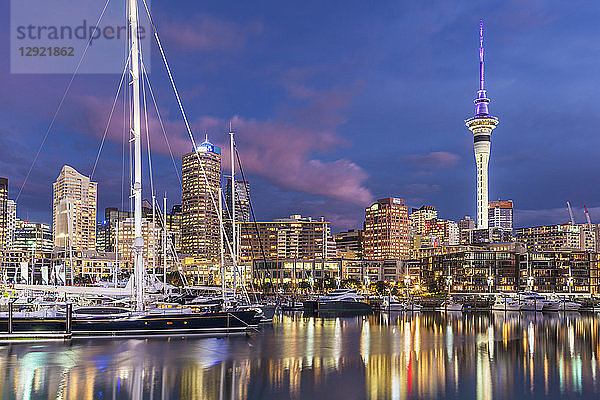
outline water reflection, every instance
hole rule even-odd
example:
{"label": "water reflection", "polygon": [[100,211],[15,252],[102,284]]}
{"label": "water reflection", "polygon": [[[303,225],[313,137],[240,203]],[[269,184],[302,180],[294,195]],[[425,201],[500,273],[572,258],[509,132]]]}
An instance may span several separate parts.
{"label": "water reflection", "polygon": [[512,397],[519,398],[557,398],[590,395],[597,397],[600,391],[597,381],[600,320],[596,315],[563,314],[557,315],[496,313],[488,314],[423,313],[419,314],[384,314],[365,317],[321,319],[290,315],[282,316],[274,325],[255,335],[222,339],[92,341],[75,341],[70,344],[19,344],[0,347],[0,392],[2,398],[95,399],[233,399],[246,398],[265,399],[288,398],[299,399],[332,398],[354,399],[465,398],[487,399]]}

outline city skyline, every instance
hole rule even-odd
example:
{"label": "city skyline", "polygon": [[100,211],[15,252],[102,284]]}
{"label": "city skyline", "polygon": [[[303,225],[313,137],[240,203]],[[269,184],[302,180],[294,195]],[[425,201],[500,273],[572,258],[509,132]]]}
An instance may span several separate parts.
{"label": "city skyline", "polygon": [[[474,185],[475,169],[472,160],[472,136],[461,123],[472,111],[473,91],[477,88],[478,22],[483,16],[486,26],[487,83],[494,98],[494,114],[502,118],[502,134],[495,138],[490,163],[490,200],[513,199],[515,203],[515,227],[568,221],[567,199],[575,206],[577,222],[584,222],[583,204],[588,204],[593,222],[600,213],[594,181],[595,164],[589,141],[593,143],[594,111],[588,109],[597,81],[593,41],[571,41],[573,35],[589,37],[594,12],[585,13],[571,7],[566,14],[558,3],[545,6],[509,4],[495,7],[492,13],[481,7],[464,4],[427,6],[387,4],[375,13],[355,4],[342,12],[340,21],[330,21],[310,3],[302,6],[307,16],[293,19],[298,25],[317,15],[311,23],[288,44],[274,38],[272,33],[286,34],[286,13],[278,6],[271,15],[262,8],[231,10],[210,3],[204,6],[185,4],[163,24],[165,41],[172,49],[171,62],[198,140],[208,131],[215,144],[227,149],[227,121],[232,120],[246,176],[253,186],[252,198],[259,221],[297,213],[327,217],[337,231],[361,226],[365,208],[378,197],[401,196],[410,207],[434,204],[443,218],[458,220],[464,215],[475,216]],[[51,182],[65,163],[89,175],[108,113],[115,76],[78,76],[73,89],[75,96],[68,101],[18,202],[19,217],[26,211],[32,221],[50,222]],[[0,162],[1,175],[10,178],[10,198],[14,199],[67,81],[67,75],[9,75],[6,60],[0,66],[7,91],[0,96],[0,112],[6,123],[0,134],[0,146],[5,156]],[[94,180],[98,182],[98,209],[121,205],[121,131],[111,132]],[[170,158],[165,156],[157,130],[153,157],[157,193],[167,192],[170,204],[179,203],[180,190]],[[177,159],[190,149],[164,83],[156,85],[160,103],[170,114],[166,119]],[[194,17],[203,28],[190,38],[184,34]],[[153,57],[156,81],[163,81],[158,58]],[[292,57],[290,49],[311,54],[311,58]],[[167,12],[157,3],[154,11],[158,19]],[[195,60],[202,58],[206,63],[197,75]],[[361,23],[361,13],[369,13],[371,23]],[[566,57],[548,59],[558,48]],[[260,61],[260,72],[250,67]],[[426,30],[417,23],[428,20]]]}

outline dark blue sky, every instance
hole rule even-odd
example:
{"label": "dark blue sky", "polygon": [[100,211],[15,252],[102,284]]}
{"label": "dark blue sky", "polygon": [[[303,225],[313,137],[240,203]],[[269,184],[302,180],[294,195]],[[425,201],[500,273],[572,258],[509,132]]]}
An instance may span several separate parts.
{"label": "dark blue sky", "polygon": [[[474,113],[473,101],[478,83],[478,19],[485,19],[487,86],[491,112],[501,120],[493,134],[490,167],[490,199],[509,198],[515,201],[517,226],[567,221],[566,200],[572,202],[578,223],[584,221],[582,206],[586,203],[595,222],[600,222],[599,148],[600,36],[600,4],[596,1],[377,1],[238,2],[222,1],[152,2],[153,13],[196,138],[201,141],[205,133],[226,151],[228,121],[233,119],[245,172],[249,178],[258,219],[267,219],[296,213],[331,218],[335,230],[361,226],[365,207],[377,197],[402,196],[410,206],[435,205],[443,219],[475,214],[475,171],[471,135],[463,121]],[[18,203],[19,217],[50,222],[52,185],[63,164],[70,164],[84,174],[90,174],[119,79],[117,75],[79,75]],[[0,58],[0,175],[9,177],[11,197],[15,197],[70,76],[61,74],[35,75],[10,74],[9,60]],[[99,216],[107,206],[121,205],[122,123],[116,117],[94,179],[99,182]],[[153,47],[151,80],[179,167],[181,154],[191,148],[158,53]],[[162,134],[151,114],[154,176],[158,193],[167,192],[170,204],[180,200],[180,189]],[[3,2],[1,51],[9,54],[9,6]]]}

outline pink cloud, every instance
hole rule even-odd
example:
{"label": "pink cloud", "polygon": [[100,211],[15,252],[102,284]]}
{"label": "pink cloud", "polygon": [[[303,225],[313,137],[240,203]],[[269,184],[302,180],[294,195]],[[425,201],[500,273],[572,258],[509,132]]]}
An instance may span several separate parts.
{"label": "pink cloud", "polygon": [[[291,190],[362,205],[372,202],[373,196],[365,184],[369,176],[360,166],[350,160],[343,158],[330,161],[321,160],[313,155],[327,153],[347,144],[332,128],[315,129],[280,119],[259,120],[247,119],[236,116],[231,120],[237,133],[236,142],[244,167],[245,173],[260,176],[280,187]],[[75,128],[87,134],[100,138],[104,131],[112,103],[112,99],[90,96],[77,96],[78,109],[70,119],[76,121]],[[163,115],[163,121],[169,140],[170,147],[177,159],[192,148],[184,123]],[[203,116],[192,121],[192,127],[196,141],[201,142],[205,131],[225,131],[229,121],[211,116]],[[151,113],[148,122],[153,150],[169,156],[169,149],[163,135],[158,119]],[[107,135],[109,140],[121,143],[123,131],[122,106],[116,108]],[[213,139],[215,144],[223,146],[223,168],[228,171],[230,163],[228,145]],[[317,109],[313,109],[314,118],[319,118]],[[333,108],[323,112],[327,114],[333,112]],[[335,125],[333,117],[329,125]],[[327,120],[328,116],[323,116],[322,120]]]}

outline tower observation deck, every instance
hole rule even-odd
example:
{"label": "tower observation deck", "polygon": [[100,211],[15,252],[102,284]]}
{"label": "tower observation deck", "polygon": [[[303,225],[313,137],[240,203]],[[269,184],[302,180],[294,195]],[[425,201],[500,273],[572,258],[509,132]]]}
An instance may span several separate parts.
{"label": "tower observation deck", "polygon": [[483,19],[480,22],[480,45],[479,49],[480,67],[480,83],[475,100],[475,115],[464,122],[474,136],[474,150],[477,172],[476,196],[477,210],[477,229],[488,229],[488,167],[491,141],[490,143],[491,134],[499,122],[498,118],[489,114],[488,106],[490,102],[485,89],[484,58],[483,33]]}

